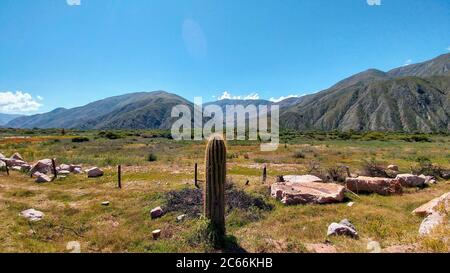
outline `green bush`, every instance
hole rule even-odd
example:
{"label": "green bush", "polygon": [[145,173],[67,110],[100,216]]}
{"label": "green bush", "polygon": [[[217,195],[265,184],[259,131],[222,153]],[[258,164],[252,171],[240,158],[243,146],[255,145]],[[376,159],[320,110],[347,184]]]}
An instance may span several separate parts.
{"label": "green bush", "polygon": [[157,161],[157,155],[153,153],[150,153],[147,157],[147,161],[152,162]]}
{"label": "green bush", "polygon": [[89,138],[85,137],[74,137],[76,138],[72,138],[72,142],[76,143],[87,142],[89,141]]}

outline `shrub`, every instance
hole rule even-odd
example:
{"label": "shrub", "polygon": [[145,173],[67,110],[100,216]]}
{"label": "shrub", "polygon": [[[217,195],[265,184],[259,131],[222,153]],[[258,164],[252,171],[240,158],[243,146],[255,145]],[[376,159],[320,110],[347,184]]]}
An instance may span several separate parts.
{"label": "shrub", "polygon": [[304,153],[302,151],[298,151],[294,153],[294,158],[300,159],[304,159],[306,157]]}
{"label": "shrub", "polygon": [[153,153],[150,153],[147,157],[147,161],[152,162],[157,161],[157,155]]}
{"label": "shrub", "polygon": [[101,137],[105,138],[110,139],[112,140],[121,138],[121,136],[120,135],[113,132],[105,132],[103,131],[98,134]]}
{"label": "shrub", "polygon": [[373,159],[369,160],[365,160],[365,162],[363,166],[363,173],[365,176],[376,177],[390,178],[391,177],[386,171],[384,167],[378,165],[378,163]]}
{"label": "shrub", "polygon": [[89,141],[89,138],[85,137],[74,137],[76,138],[72,138],[72,142],[76,143],[87,142]]}

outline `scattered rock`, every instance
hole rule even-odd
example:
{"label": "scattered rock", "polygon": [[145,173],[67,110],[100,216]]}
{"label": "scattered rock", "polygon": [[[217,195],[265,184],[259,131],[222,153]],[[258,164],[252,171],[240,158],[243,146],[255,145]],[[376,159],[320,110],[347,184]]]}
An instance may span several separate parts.
{"label": "scattered rock", "polygon": [[30,171],[31,173],[38,172],[44,174],[52,173],[53,171],[52,164],[52,160],[50,159],[43,159],[41,160],[40,160],[32,166],[31,170]]}
{"label": "scattered rock", "polygon": [[351,202],[347,203],[347,205],[348,207],[352,207],[354,204],[354,202]]}
{"label": "scattered rock", "polygon": [[109,201],[105,201],[101,203],[103,207],[104,206],[109,206],[110,202]]}
{"label": "scattered rock", "polygon": [[25,164],[27,164],[26,162],[21,160],[16,159],[12,159],[4,158],[1,160],[6,163],[5,164],[9,167],[19,166],[19,167]]}
{"label": "scattered rock", "polygon": [[300,183],[319,182],[323,182],[322,179],[316,176],[312,175],[285,175],[287,176],[283,176],[283,182]]}
{"label": "scattered rock", "polygon": [[157,208],[152,209],[150,214],[151,218],[151,219],[155,219],[161,217],[164,213],[161,207],[155,207]]}
{"label": "scattered rock", "polygon": [[304,183],[281,182],[279,183],[275,183],[271,185],[271,196],[279,200],[284,204],[288,205],[305,204],[321,204],[342,202],[344,198],[344,187],[336,184],[330,183],[304,182]]}
{"label": "scattered rock", "polygon": [[155,240],[159,239],[161,234],[161,230],[159,229],[155,230],[152,232],[153,239]]}
{"label": "scattered rock", "polygon": [[94,168],[91,168],[87,170],[86,171],[87,174],[89,178],[93,178],[100,177],[104,175],[104,172],[102,170],[97,167],[92,167]]}
{"label": "scattered rock", "polygon": [[72,173],[76,174],[80,174],[83,173],[82,169],[80,168],[74,168],[72,172]]}
{"label": "scattered rock", "polygon": [[22,171],[21,166],[15,166],[11,167],[12,170],[17,171],[21,171],[21,169]]}
{"label": "scattered rock", "polygon": [[321,243],[317,244],[305,244],[306,249],[310,252],[315,253],[337,253],[337,252],[336,248],[332,245],[330,244]]}
{"label": "scattered rock", "polygon": [[17,160],[24,161],[24,158],[17,152],[15,153],[9,158]]}
{"label": "scattered rock", "polygon": [[358,234],[355,227],[346,219],[345,219],[338,223],[333,223],[329,225],[328,229],[327,236],[339,236],[343,235],[358,239]]}
{"label": "scattered rock", "polygon": [[186,218],[186,214],[182,214],[182,215],[177,216],[176,220],[178,221],[176,222],[181,222]]}
{"label": "scattered rock", "polygon": [[69,167],[69,171],[71,172],[75,172],[76,168],[77,169],[81,170],[82,168],[82,166],[80,165],[76,165],[70,164]]}
{"label": "scattered rock", "polygon": [[40,211],[38,211],[34,209],[27,209],[29,210],[25,210],[20,213],[20,216],[24,217],[31,221],[39,221],[43,219],[44,215],[44,213]]}
{"label": "scattered rock", "polygon": [[418,176],[420,177],[424,179],[425,179],[425,180],[424,184],[426,185],[430,185],[438,183],[437,182],[435,178],[436,177],[430,176],[426,176],[422,174],[423,175]]}
{"label": "scattered rock", "polygon": [[346,178],[346,185],[348,189],[354,192],[359,193],[361,192],[366,193],[377,193],[381,195],[385,195],[402,194],[403,190],[401,184],[398,180],[389,178],[371,177],[361,176],[357,178]]}
{"label": "scattered rock", "polygon": [[432,200],[415,209],[412,213],[419,216],[425,217],[436,212],[438,212],[438,210],[440,206],[447,211],[450,211],[450,192],[448,192],[439,197]]}
{"label": "scattered rock", "polygon": [[419,234],[422,235],[427,235],[432,232],[434,228],[435,228],[441,224],[444,223],[445,217],[445,215],[437,212],[434,212],[426,217],[422,222],[419,228]]}
{"label": "scattered rock", "polygon": [[52,181],[50,177],[45,174],[40,174],[35,181],[35,182],[40,183],[50,182]]}
{"label": "scattered rock", "polygon": [[399,167],[396,165],[392,165],[394,164],[390,165],[386,168],[389,170],[394,171],[399,171]]}
{"label": "scattered rock", "polygon": [[22,172],[29,172],[31,170],[31,166],[28,164],[24,164],[20,166]]}
{"label": "scattered rock", "polygon": [[366,249],[372,253],[381,253],[382,251],[380,243],[376,241],[371,241],[367,244],[367,248]]}
{"label": "scattered rock", "polygon": [[70,171],[66,170],[62,170],[58,171],[58,174],[61,175],[69,175],[70,173]]}
{"label": "scattered rock", "polygon": [[37,178],[42,175],[40,172],[35,172],[33,173],[32,173],[31,177],[33,178]]}
{"label": "scattered rock", "polygon": [[60,170],[65,171],[69,171],[70,173],[70,165],[64,164],[60,164],[59,169]]}
{"label": "scattered rock", "polygon": [[77,241],[71,241],[69,242],[68,242],[66,246],[66,250],[70,251],[70,253],[81,253],[81,244]]}
{"label": "scattered rock", "polygon": [[424,187],[425,185],[425,179],[422,177],[416,175],[410,174],[399,174],[398,176],[397,174],[396,180],[400,181],[401,185],[405,187]]}

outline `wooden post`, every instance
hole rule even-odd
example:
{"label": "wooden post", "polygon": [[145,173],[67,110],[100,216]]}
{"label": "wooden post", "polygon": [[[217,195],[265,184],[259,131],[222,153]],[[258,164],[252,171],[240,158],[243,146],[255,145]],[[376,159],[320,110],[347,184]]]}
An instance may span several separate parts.
{"label": "wooden post", "polygon": [[267,165],[264,165],[262,177],[262,182],[265,183],[267,179]]}
{"label": "wooden post", "polygon": [[118,165],[118,188],[120,189],[122,188],[121,179],[121,165]]}
{"label": "wooden post", "polygon": [[57,177],[56,163],[54,158],[52,158],[52,165],[53,171],[54,177],[53,175],[52,181],[54,181]]}
{"label": "wooden post", "polygon": [[200,188],[200,186],[198,184],[198,165],[199,164],[195,163],[194,177],[194,181],[196,188]]}

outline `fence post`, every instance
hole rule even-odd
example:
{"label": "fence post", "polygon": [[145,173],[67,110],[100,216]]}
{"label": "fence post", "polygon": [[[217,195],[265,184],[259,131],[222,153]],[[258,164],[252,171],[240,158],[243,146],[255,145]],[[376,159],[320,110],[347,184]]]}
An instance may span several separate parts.
{"label": "fence post", "polygon": [[118,165],[118,188],[120,189],[122,188],[121,177],[121,165]]}
{"label": "fence post", "polygon": [[52,158],[52,165],[54,177],[53,176],[52,181],[54,181],[57,177],[56,163],[54,158]]}

